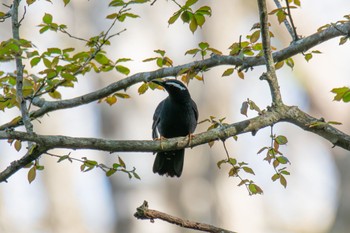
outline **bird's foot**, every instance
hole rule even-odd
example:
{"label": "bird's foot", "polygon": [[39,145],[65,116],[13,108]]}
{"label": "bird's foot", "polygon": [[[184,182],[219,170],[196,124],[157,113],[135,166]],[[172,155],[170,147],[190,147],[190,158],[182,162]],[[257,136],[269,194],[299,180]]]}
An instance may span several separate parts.
{"label": "bird's foot", "polygon": [[163,147],[162,140],[167,139],[165,137],[161,136],[159,138],[155,138],[152,140],[158,141],[159,139],[160,143],[161,149],[165,149]]}
{"label": "bird's foot", "polygon": [[194,134],[190,134],[186,137],[188,137],[188,141],[187,145],[189,145],[192,149],[192,139],[196,136]]}

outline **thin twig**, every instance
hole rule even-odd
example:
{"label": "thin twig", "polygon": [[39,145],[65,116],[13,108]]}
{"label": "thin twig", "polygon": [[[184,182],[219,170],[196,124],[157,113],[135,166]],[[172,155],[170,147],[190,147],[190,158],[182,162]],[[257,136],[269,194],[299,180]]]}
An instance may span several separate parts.
{"label": "thin twig", "polygon": [[235,233],[235,232],[204,223],[195,222],[187,220],[167,214],[156,210],[148,209],[148,205],[147,201],[144,201],[144,202],[141,206],[137,208],[137,212],[133,215],[138,219],[148,219],[152,222],[154,222],[154,219],[159,219],[170,223],[175,224],[181,227],[191,229],[205,232],[218,233]]}
{"label": "thin twig", "polygon": [[[293,29],[288,20],[286,18],[283,22],[285,25],[287,30],[291,36],[293,41],[295,40],[294,33],[293,34]],[[280,2],[279,1],[281,0],[274,0],[275,4],[277,7],[278,8],[282,8],[282,6]]]}
{"label": "thin twig", "polygon": [[291,24],[293,31],[293,41],[295,41],[299,40],[299,38],[297,33],[296,28],[294,24],[290,9],[289,3],[288,0],[285,0],[287,8],[287,9],[289,20]]}

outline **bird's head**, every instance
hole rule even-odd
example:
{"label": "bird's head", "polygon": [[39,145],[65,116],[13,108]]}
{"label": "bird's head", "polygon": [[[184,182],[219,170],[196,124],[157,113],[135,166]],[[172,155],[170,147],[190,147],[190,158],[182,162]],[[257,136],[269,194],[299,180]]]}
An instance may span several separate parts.
{"label": "bird's head", "polygon": [[186,86],[181,82],[175,79],[169,79],[167,80],[161,81],[157,80],[151,81],[163,87],[168,93],[171,99],[172,98],[178,100],[185,100],[191,97],[188,90]]}

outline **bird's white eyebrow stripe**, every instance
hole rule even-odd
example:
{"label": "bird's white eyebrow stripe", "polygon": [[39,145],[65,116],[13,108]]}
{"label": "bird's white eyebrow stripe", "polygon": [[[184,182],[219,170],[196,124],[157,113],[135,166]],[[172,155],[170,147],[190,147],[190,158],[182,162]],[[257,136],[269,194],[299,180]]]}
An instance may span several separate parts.
{"label": "bird's white eyebrow stripe", "polygon": [[178,83],[172,82],[167,82],[167,85],[170,85],[175,87],[181,90],[186,90],[186,87],[185,87]]}

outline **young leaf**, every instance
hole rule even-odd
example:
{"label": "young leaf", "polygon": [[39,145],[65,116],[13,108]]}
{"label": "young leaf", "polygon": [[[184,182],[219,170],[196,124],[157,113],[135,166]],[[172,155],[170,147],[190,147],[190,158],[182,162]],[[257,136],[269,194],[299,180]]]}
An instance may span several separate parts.
{"label": "young leaf", "polygon": [[279,145],[283,145],[287,144],[288,140],[285,136],[281,135],[280,135],[276,137],[275,140]]}
{"label": "young leaf", "polygon": [[248,107],[248,102],[246,101],[245,100],[242,104],[240,111],[241,114],[246,116],[247,117],[248,117],[247,113]]}
{"label": "young leaf", "polygon": [[138,88],[138,92],[140,95],[143,94],[148,90],[149,86],[147,83],[144,83]]}
{"label": "young leaf", "polygon": [[115,169],[111,169],[113,168],[109,169],[106,173],[106,176],[109,177],[114,174],[117,170]]}
{"label": "young leaf", "polygon": [[36,166],[32,166],[32,167],[29,171],[27,176],[29,183],[30,183],[35,180],[36,176]]}
{"label": "young leaf", "polygon": [[287,181],[283,175],[280,175],[280,181],[281,185],[285,186],[283,187],[286,188],[287,186]]}
{"label": "young leaf", "polygon": [[181,15],[181,11],[176,11],[178,12],[175,12],[173,16],[169,18],[168,23],[169,25],[174,23],[179,17]]}
{"label": "young leaf", "polygon": [[241,168],[247,173],[249,173],[255,175],[255,174],[252,168],[245,166]]}
{"label": "young leaf", "polygon": [[118,156],[118,160],[121,167],[126,168],[126,165],[124,161]]}
{"label": "young leaf", "polygon": [[47,13],[45,13],[45,16],[44,14],[42,21],[43,19],[43,22],[47,24],[51,24],[53,19],[52,15]]}
{"label": "young leaf", "polygon": [[226,69],[222,75],[222,77],[227,76],[231,76],[229,75],[233,74],[234,70],[234,68],[228,68],[227,71]]}
{"label": "young leaf", "polygon": [[21,141],[20,140],[16,140],[14,144],[14,146],[16,150],[16,151],[20,151],[22,146]]}

